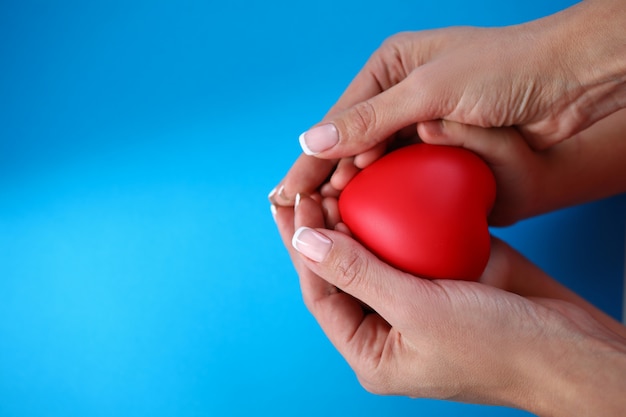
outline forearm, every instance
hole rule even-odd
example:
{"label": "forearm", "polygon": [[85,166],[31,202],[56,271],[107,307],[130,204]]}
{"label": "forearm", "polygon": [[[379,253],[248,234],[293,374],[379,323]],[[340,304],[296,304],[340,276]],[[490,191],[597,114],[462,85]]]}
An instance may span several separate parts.
{"label": "forearm", "polygon": [[[482,283],[514,293],[526,298],[538,299],[559,300],[574,305],[583,310],[600,324],[626,341],[626,326],[604,312],[548,274],[533,263],[522,257],[509,246],[504,244],[498,238],[493,238],[491,260],[481,279]],[[515,264],[510,263],[512,259],[516,260]]]}
{"label": "forearm", "polygon": [[537,185],[541,190],[536,194],[540,196],[530,215],[536,215],[575,205],[589,202],[626,192],[626,110],[621,110],[602,120],[586,130],[565,141],[558,144],[542,153],[543,174],[537,179]]}
{"label": "forearm", "polygon": [[548,345],[529,367],[529,390],[534,391],[525,399],[521,400],[522,407],[542,417],[579,417],[592,416],[615,417],[623,416],[626,410],[626,347],[623,340],[595,335],[564,335],[560,338],[554,338],[552,346]]}
{"label": "forearm", "polygon": [[[562,34],[570,39],[564,41],[576,47],[564,50],[573,66],[575,65],[579,80],[585,85],[593,86],[605,84],[610,84],[613,89],[607,90],[607,100],[622,105],[609,109],[611,112],[626,106],[626,42],[626,8],[623,0],[587,0],[580,3],[580,7],[572,9],[575,16],[569,29]],[[608,95],[613,95],[612,100]]]}
{"label": "forearm", "polygon": [[[533,33],[534,42],[526,42],[531,51],[530,55],[537,61],[530,64],[539,71],[536,78],[546,81],[540,87],[545,90],[547,86],[556,86],[559,95],[550,99],[559,117],[555,120],[547,120],[557,130],[569,132],[569,136],[589,126],[608,115],[626,106],[626,29],[626,8],[623,0],[586,0],[561,12],[526,24],[531,29],[526,33]],[[548,89],[543,93],[552,94]]]}
{"label": "forearm", "polygon": [[491,258],[481,282],[489,286],[497,287],[532,301],[535,306],[531,315],[522,322],[531,326],[522,329],[534,329],[529,332],[517,330],[515,340],[511,345],[503,344],[496,349],[491,362],[497,368],[488,370],[492,376],[507,375],[506,379],[499,381],[499,390],[493,403],[512,406],[530,411],[541,417],[623,416],[626,409],[626,339],[626,328],[604,314],[551,278],[538,267],[498,239],[493,240]]}

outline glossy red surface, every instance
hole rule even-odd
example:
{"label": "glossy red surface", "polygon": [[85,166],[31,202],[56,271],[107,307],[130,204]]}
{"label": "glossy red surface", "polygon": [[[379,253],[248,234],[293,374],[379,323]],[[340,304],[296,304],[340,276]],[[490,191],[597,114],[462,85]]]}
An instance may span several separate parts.
{"label": "glossy red surface", "polygon": [[378,160],[360,172],[347,186],[340,196],[339,207],[342,219],[357,239],[380,258],[399,269],[424,278],[477,280],[485,268],[490,252],[490,237],[487,218],[495,199],[495,181],[489,168],[476,154],[461,148],[420,144],[415,144],[395,151]]}

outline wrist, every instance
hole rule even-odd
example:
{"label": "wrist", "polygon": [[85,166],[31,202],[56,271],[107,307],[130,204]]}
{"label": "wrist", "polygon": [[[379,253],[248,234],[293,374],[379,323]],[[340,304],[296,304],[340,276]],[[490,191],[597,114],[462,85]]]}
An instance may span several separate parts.
{"label": "wrist", "polygon": [[623,394],[626,390],[626,341],[607,331],[602,335],[582,335],[578,334],[554,340],[553,349],[547,349],[532,359],[534,364],[529,367],[527,383],[528,388],[528,396],[519,402],[519,406],[542,417],[591,416],[617,417],[622,416],[626,407],[626,399]]}
{"label": "wrist", "polygon": [[[626,30],[626,9],[622,0],[587,0],[581,4],[564,34],[570,40],[565,40],[572,50],[568,57],[579,82],[590,94],[581,104],[590,107],[589,111],[595,111],[602,113],[601,117],[594,118],[594,122],[605,116],[626,106]],[[572,49],[572,43],[577,47]]]}
{"label": "wrist", "polygon": [[592,120],[590,124],[626,105],[626,30],[626,10],[622,0],[587,0],[548,19],[552,25],[548,33],[553,37],[552,50],[553,56],[561,57],[561,65],[572,73],[574,79],[581,89],[577,109],[582,112],[603,113],[600,117],[589,116]]}
{"label": "wrist", "polygon": [[564,140],[608,115],[626,106],[626,20],[626,10],[622,0],[587,0],[560,12],[527,24],[528,32],[534,34],[537,40],[530,48],[538,48],[540,53],[533,53],[536,58],[537,77],[547,83],[556,120],[550,121],[556,125],[554,135]]}

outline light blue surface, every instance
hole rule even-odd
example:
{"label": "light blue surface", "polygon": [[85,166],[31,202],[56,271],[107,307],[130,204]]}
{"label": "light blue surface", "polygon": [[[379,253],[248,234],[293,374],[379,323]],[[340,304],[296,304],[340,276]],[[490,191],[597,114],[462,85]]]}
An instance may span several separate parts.
{"label": "light blue surface", "polygon": [[[288,1],[241,2],[185,1],[4,1],[0,7],[0,416],[236,416],[265,414],[276,416],[336,416],[437,415],[523,416],[528,413],[510,409],[370,395],[362,390],[351,371],[318,328],[302,304],[296,277],[272,223],[266,196],[299,153],[297,135],[320,118],[382,39],[396,32],[460,24],[495,25],[517,23],[561,9],[572,2],[536,0],[513,6],[500,1],[386,2]],[[525,222],[513,228],[496,231],[554,275],[567,282],[615,316],[620,313],[625,198],[618,198]],[[599,277],[607,277],[607,285],[598,285]]]}

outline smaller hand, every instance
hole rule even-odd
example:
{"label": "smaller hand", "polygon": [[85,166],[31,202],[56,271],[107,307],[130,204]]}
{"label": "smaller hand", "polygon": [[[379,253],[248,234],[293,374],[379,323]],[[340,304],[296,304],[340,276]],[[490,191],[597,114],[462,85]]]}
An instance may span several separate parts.
{"label": "smaller hand", "polygon": [[[431,121],[418,124],[417,129],[420,139],[427,143],[440,145],[461,146],[478,154],[492,168],[497,184],[496,201],[489,219],[490,224],[496,226],[508,225],[527,218],[555,210],[604,198],[626,192],[626,143],[623,132],[626,127],[626,109],[617,112],[598,122],[593,126],[546,150],[533,150],[516,128],[483,128],[446,121]],[[344,173],[336,172],[337,177],[349,175],[348,169]]]}
{"label": "smaller hand", "polygon": [[432,121],[419,124],[417,128],[418,133],[424,142],[433,144],[463,147],[476,153],[489,165],[496,179],[496,200],[489,217],[489,224],[496,226],[509,225],[538,213],[537,208],[542,202],[543,187],[549,174],[550,162],[546,156],[549,152],[534,151],[515,128],[485,128],[444,121]]}

